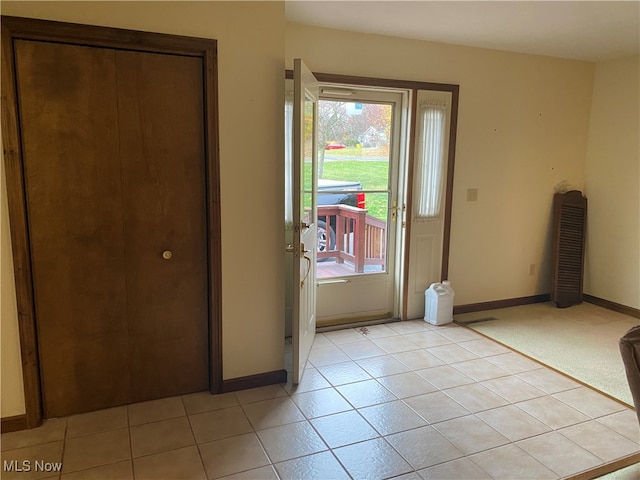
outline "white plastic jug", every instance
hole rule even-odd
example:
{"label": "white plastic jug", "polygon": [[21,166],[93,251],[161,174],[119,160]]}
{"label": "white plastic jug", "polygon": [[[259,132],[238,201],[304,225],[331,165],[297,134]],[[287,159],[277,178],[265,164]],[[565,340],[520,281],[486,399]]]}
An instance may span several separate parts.
{"label": "white plastic jug", "polygon": [[455,293],[447,279],[440,283],[433,283],[425,292],[425,315],[424,320],[434,325],[441,325],[453,322],[453,303]]}

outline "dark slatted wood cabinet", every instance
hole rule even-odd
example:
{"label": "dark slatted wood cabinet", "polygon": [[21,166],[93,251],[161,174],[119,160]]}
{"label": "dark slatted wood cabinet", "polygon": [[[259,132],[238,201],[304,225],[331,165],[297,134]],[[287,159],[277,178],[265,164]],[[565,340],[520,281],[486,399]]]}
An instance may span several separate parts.
{"label": "dark slatted wood cabinet", "polygon": [[580,191],[573,190],[565,193],[555,193],[553,203],[554,218],[553,230],[552,271],[551,300],[556,303],[558,308],[565,308],[582,302],[583,290],[587,200]]}

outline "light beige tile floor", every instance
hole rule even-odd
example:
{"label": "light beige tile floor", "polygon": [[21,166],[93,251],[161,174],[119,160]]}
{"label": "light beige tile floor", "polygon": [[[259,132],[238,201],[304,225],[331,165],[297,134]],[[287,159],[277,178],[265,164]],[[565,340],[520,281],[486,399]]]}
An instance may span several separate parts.
{"label": "light beige tile floor", "polygon": [[[633,410],[468,329],[454,324],[435,327],[420,320],[318,334],[302,383],[297,386],[285,384],[214,396],[204,392],[109,409],[61,419],[51,419],[38,429],[2,435],[3,478],[75,480],[86,479],[316,479],[538,479],[571,477],[640,454],[640,428]],[[640,471],[636,465],[610,478],[640,478]],[[9,465],[32,466],[29,472],[8,471]]]}

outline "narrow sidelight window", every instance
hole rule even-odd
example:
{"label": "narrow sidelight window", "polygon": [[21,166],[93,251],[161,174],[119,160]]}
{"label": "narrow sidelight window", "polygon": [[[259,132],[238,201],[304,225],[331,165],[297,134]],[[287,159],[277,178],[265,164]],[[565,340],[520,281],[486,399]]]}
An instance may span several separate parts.
{"label": "narrow sidelight window", "polygon": [[419,153],[420,185],[418,189],[418,201],[416,218],[425,219],[438,219],[441,213],[446,165],[445,160],[445,136],[447,108],[446,104],[430,103],[421,104],[419,119],[421,123],[420,136],[418,140],[420,146]]}

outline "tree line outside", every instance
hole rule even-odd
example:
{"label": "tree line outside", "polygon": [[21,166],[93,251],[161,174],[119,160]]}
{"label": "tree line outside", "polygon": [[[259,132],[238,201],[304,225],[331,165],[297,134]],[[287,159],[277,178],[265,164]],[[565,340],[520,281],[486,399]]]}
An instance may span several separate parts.
{"label": "tree line outside", "polygon": [[[363,190],[388,190],[389,151],[391,128],[391,122],[393,111],[392,106],[387,104],[350,102],[327,100],[319,100],[318,105],[318,172],[319,178],[330,180],[351,181],[360,181]],[[386,221],[388,208],[387,194],[367,194],[366,205],[369,215]],[[307,104],[308,108],[305,113],[305,143],[310,149],[313,124],[311,104]],[[326,150],[327,145],[339,145],[345,148]],[[310,171],[305,171],[305,180],[310,180]],[[305,155],[310,159],[311,153],[309,149]]]}

